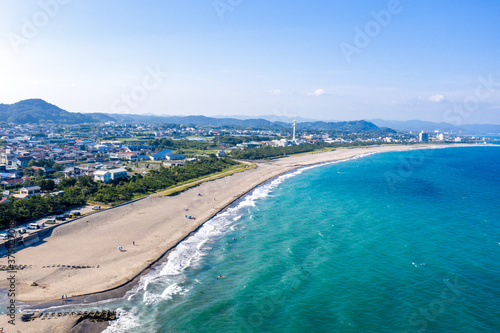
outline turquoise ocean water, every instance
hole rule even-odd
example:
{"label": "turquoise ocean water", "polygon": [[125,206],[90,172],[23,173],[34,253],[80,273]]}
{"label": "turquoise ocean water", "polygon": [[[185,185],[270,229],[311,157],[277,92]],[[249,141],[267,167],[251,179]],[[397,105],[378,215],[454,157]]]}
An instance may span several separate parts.
{"label": "turquoise ocean water", "polygon": [[168,261],[143,277],[139,285],[122,299],[103,302],[91,308],[119,308],[122,317],[105,332],[462,332],[500,332],[500,150],[495,147],[452,148],[376,154],[341,162],[306,168],[280,177],[256,189],[228,210],[205,224],[199,231],[170,254]]}

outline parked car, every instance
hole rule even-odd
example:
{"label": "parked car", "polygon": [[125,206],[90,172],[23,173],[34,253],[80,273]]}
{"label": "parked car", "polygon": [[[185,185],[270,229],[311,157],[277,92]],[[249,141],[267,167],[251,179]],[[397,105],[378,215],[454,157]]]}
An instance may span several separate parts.
{"label": "parked car", "polygon": [[94,206],[93,205],[92,210],[100,210],[101,208],[101,206]]}
{"label": "parked car", "polygon": [[2,233],[1,235],[0,233],[0,240],[5,240],[9,239],[9,238],[8,234],[6,234]]}
{"label": "parked car", "polygon": [[43,223],[50,224],[56,224],[56,219],[48,219]]}
{"label": "parked car", "polygon": [[58,215],[60,216],[56,216],[55,219],[58,221],[65,221],[66,219],[66,217],[62,215]]}
{"label": "parked car", "polygon": [[74,216],[79,216],[82,214],[78,211],[77,211],[70,213]]}
{"label": "parked car", "polygon": [[66,218],[70,218],[71,217],[69,213],[64,213],[66,214],[61,215]]}
{"label": "parked car", "polygon": [[16,228],[16,232],[20,234],[23,234],[27,232],[26,229],[27,228],[21,227],[17,229]]}
{"label": "parked car", "polygon": [[35,223],[32,223],[28,224],[28,229],[38,229],[38,225]]}

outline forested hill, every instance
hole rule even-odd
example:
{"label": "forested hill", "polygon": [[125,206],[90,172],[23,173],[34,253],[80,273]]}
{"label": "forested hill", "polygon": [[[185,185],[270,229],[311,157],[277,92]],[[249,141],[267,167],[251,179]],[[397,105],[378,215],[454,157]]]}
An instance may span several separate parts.
{"label": "forested hill", "polygon": [[94,122],[97,120],[91,116],[80,113],[74,113],[66,111],[52,104],[48,103],[41,99],[28,99],[12,104],[0,104],[0,121],[11,123],[22,124],[31,123],[50,122],[62,124],[76,124]]}
{"label": "forested hill", "polygon": [[344,132],[354,133],[373,132],[378,132],[382,131],[391,132],[395,132],[390,129],[382,129],[370,122],[363,120],[359,121],[337,122],[322,122],[324,121],[311,122],[297,123],[297,128],[303,130],[329,131]]}

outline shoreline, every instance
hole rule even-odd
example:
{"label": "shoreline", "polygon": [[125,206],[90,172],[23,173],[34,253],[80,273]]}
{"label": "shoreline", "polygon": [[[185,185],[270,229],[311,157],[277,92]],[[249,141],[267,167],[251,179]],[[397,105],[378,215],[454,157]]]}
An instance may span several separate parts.
{"label": "shoreline", "polygon": [[[86,294],[78,295],[71,297],[71,301],[75,301],[74,305],[89,304],[98,301],[108,300],[113,298],[122,297],[137,284],[142,276],[147,274],[155,267],[162,264],[168,259],[168,255],[173,251],[183,242],[195,234],[209,221],[232,206],[244,197],[260,186],[281,176],[294,171],[298,169],[313,165],[305,165],[303,166],[298,166],[290,170],[276,176],[263,181],[247,191],[239,195],[232,201],[227,204],[217,212],[213,213],[209,218],[204,221],[195,229],[185,236],[174,245],[168,249],[158,258],[149,264],[149,266],[138,273],[130,280],[122,284],[109,289]],[[60,302],[59,298],[58,300],[50,300],[46,302],[27,302],[22,304],[26,310],[42,310],[47,309],[53,306],[58,306]],[[115,297],[98,297],[101,295],[108,295],[110,294],[115,294]],[[323,162],[315,164],[318,165],[325,164],[330,162]],[[92,299],[94,295],[96,299]],[[90,296],[92,300],[88,300]]]}
{"label": "shoreline", "polygon": [[[146,274],[153,268],[167,260],[169,253],[181,243],[194,234],[208,221],[229,208],[242,198],[260,186],[280,176],[304,167],[348,160],[368,153],[372,154],[377,153],[441,148],[476,147],[481,147],[489,145],[441,145],[428,144],[419,146],[386,145],[371,147],[359,147],[348,149],[340,149],[330,152],[311,153],[299,156],[290,156],[271,161],[257,163],[259,171],[254,177],[250,177],[259,181],[248,184],[241,191],[237,191],[235,196],[233,191],[228,198],[224,201],[222,206],[210,212],[192,227],[182,228],[184,233],[166,248],[151,259],[151,253],[147,252],[149,256],[145,266],[138,270],[135,266],[134,275],[127,277],[119,283],[107,288],[77,295],[71,295],[72,304],[77,305],[93,302],[92,298],[104,300],[112,298],[122,297],[129,290],[136,286],[142,276]],[[227,183],[230,191],[235,186],[227,179],[241,180],[242,176],[237,179],[232,179],[233,175],[219,179],[208,181],[187,190],[175,196],[182,202],[182,196],[190,196],[195,192],[204,190],[208,187],[207,183],[211,183],[212,189],[217,182],[224,180],[226,184],[215,186],[218,191],[228,190]],[[43,306],[57,305],[58,298],[31,301],[27,299],[23,304],[28,308],[47,309]],[[35,244],[34,248],[43,245],[50,248],[50,238],[60,236],[56,234],[47,237],[43,244]],[[103,211],[96,215],[104,215],[98,222],[107,223],[107,215],[113,218],[115,214],[107,214]],[[71,237],[71,232],[67,235],[64,231],[60,237]],[[156,201],[156,198],[147,197],[144,201]],[[76,233],[81,235],[83,228],[77,228]],[[133,203],[123,205],[130,210]],[[241,173],[247,176],[250,174],[249,170]],[[170,199],[173,197],[161,197],[161,199]],[[271,166],[270,170],[266,170],[266,166]],[[120,292],[121,287],[127,289]],[[191,198],[191,204],[196,201]],[[5,288],[1,283],[0,287]],[[42,269],[38,269],[39,274]],[[109,296],[114,293],[114,297]],[[113,257],[121,256],[118,254]],[[157,208],[161,208],[161,204]]]}

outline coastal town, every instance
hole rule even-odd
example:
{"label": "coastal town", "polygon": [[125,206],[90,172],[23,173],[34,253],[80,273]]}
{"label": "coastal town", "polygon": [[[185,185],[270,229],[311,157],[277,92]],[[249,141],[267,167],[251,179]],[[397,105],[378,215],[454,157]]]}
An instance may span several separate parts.
{"label": "coastal town", "polygon": [[[23,198],[39,194],[39,190],[32,193],[22,189],[24,184],[36,176],[55,180],[65,177],[93,176],[94,180],[106,182],[138,173],[147,173],[149,167],[157,167],[161,164],[166,167],[184,165],[208,154],[220,156],[232,155],[230,151],[261,147],[282,147],[307,144],[362,144],[391,143],[408,144],[420,142],[471,142],[477,138],[466,138],[447,133],[389,133],[385,136],[369,135],[362,133],[348,133],[335,136],[317,131],[303,131],[296,137],[290,137],[292,133],[280,130],[238,129],[219,128],[210,126],[190,126],[167,124],[123,124],[105,123],[85,125],[35,124],[3,124],[0,128],[0,183],[3,188],[2,203],[10,197]],[[163,138],[178,142],[177,149],[159,149],[151,143]],[[52,165],[48,165],[44,161],[50,161]]]}
{"label": "coastal town", "polygon": [[[408,145],[432,142],[476,142],[487,138],[464,138],[451,133],[399,132],[387,130],[348,132],[296,129],[296,122],[277,129],[230,126],[189,125],[156,123],[117,123],[112,122],[69,125],[51,123],[35,124],[22,124],[2,123],[0,130],[0,184],[2,188],[0,207],[4,232],[0,234],[0,240],[7,240],[13,227],[17,227],[15,232],[20,236],[57,223],[99,210],[103,206],[113,206],[174,186],[180,181],[185,181],[235,167],[226,161],[266,159],[306,152],[329,150],[342,147],[370,146],[384,144],[401,144]],[[159,187],[151,184],[161,170],[170,169],[177,175],[180,169],[189,176],[169,182]],[[214,169],[204,167],[214,159],[223,164]],[[192,173],[191,169],[199,169],[200,165],[207,170]],[[163,178],[175,178],[172,174],[166,175],[164,170]],[[43,201],[26,199],[44,197]]]}

